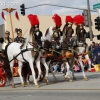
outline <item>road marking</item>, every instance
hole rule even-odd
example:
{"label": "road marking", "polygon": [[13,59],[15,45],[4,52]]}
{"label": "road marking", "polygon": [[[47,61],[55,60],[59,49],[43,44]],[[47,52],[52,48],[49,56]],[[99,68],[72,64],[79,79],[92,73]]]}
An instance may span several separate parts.
{"label": "road marking", "polygon": [[96,90],[100,91],[100,89],[42,89],[38,88],[38,89],[35,88],[31,89],[33,88],[29,89],[19,89],[15,88],[17,89],[0,89],[0,91],[12,91],[23,90],[21,91],[26,90],[56,90],[54,91],[59,90],[63,90],[61,91],[66,90]]}

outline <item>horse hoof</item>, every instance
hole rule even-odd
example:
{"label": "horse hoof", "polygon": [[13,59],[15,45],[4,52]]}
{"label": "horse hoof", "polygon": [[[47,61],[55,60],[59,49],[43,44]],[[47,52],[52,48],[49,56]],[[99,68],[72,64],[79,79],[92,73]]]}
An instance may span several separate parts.
{"label": "horse hoof", "polygon": [[89,67],[88,72],[91,72],[91,68],[90,69]]}
{"label": "horse hoof", "polygon": [[30,85],[30,82],[27,82],[26,85]]}
{"label": "horse hoof", "polygon": [[35,85],[35,88],[39,88],[40,86],[39,85]]}
{"label": "horse hoof", "polygon": [[48,85],[51,83],[49,81],[45,83]]}
{"label": "horse hoof", "polygon": [[88,80],[87,76],[85,79],[84,77],[84,81],[88,81]]}
{"label": "horse hoof", "polygon": [[67,81],[71,82],[74,80],[70,79]]}
{"label": "horse hoof", "polygon": [[64,74],[63,77],[65,81],[67,78]]}
{"label": "horse hoof", "polygon": [[16,88],[14,84],[13,83],[12,88]]}
{"label": "horse hoof", "polygon": [[25,85],[30,85],[30,82],[26,82]]}
{"label": "horse hoof", "polygon": [[47,83],[47,79],[43,79],[44,82]]}
{"label": "horse hoof", "polygon": [[56,78],[55,83],[58,83],[58,80]]}
{"label": "horse hoof", "polygon": [[25,86],[24,82],[23,84],[21,84],[22,87],[26,87]]}
{"label": "horse hoof", "polygon": [[77,80],[76,77],[73,77],[73,80]]}

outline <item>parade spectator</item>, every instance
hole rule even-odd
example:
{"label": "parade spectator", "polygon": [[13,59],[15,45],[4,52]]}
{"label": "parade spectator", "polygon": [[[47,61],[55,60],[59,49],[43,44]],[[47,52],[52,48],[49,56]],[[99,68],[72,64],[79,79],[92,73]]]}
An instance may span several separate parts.
{"label": "parade spectator", "polygon": [[92,51],[93,50],[95,46],[95,42],[92,42],[91,47]]}
{"label": "parade spectator", "polygon": [[60,72],[61,70],[61,62],[57,62],[57,63],[53,65],[53,67],[54,71],[52,72]]}
{"label": "parade spectator", "polygon": [[92,50],[94,62],[96,58],[98,56],[98,52],[100,52],[100,47],[97,42],[96,44],[95,42],[95,46],[93,50]]}
{"label": "parade spectator", "polygon": [[78,65],[79,65],[77,59],[74,64],[74,71],[76,72],[80,72],[80,69]]}
{"label": "parade spectator", "polygon": [[94,63],[95,64],[100,64],[100,51],[99,51]]}

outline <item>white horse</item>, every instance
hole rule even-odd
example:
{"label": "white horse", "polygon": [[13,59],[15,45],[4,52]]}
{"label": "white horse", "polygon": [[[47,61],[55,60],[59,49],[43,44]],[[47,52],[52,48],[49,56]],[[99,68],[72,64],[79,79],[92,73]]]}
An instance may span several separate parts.
{"label": "white horse", "polygon": [[[14,82],[12,75],[13,72],[14,60],[11,60],[15,58],[14,57],[18,60],[18,70],[19,76],[21,80],[22,86],[25,86],[23,78],[21,73],[23,62],[25,62],[25,59],[29,64],[32,72],[33,80],[34,78],[35,87],[37,87],[38,89],[39,86],[37,81],[39,80],[41,72],[40,65],[40,52],[36,49],[39,49],[33,45],[30,45],[35,43],[34,36],[33,38],[34,34],[34,31],[33,33],[32,26],[28,35],[28,38],[26,39],[25,46],[27,46],[28,51],[27,49],[25,52],[21,53],[21,49],[20,48],[21,44],[17,43],[14,42],[9,45],[8,46],[6,49],[7,57],[6,62],[8,63],[5,63],[5,67],[8,67],[9,66],[9,62],[10,62],[10,66],[11,72],[10,70],[8,71],[5,70],[7,74],[9,80],[11,80],[13,89],[15,87]],[[35,61],[36,63],[36,65],[38,69],[39,75],[37,79],[36,80],[35,73],[35,72],[33,64]],[[32,51],[34,54],[34,56],[32,56]],[[23,58],[24,56],[24,60]],[[29,50],[30,49],[32,50]]]}
{"label": "white horse", "polygon": [[[76,47],[75,46],[73,51],[78,55],[78,60],[81,66],[81,68],[83,73],[83,78],[84,78],[84,80],[88,80],[88,78],[86,76],[84,71],[84,65],[83,66],[82,57],[84,55],[86,59],[87,59],[89,66],[89,69],[88,69],[90,71],[91,70],[91,61],[90,62],[89,55],[88,55],[88,45],[85,42],[86,41],[86,32],[84,28],[83,25],[79,25],[76,27],[76,34],[77,36],[76,36],[73,39],[74,40],[73,45],[75,45]],[[74,72],[72,74],[74,78],[76,78],[74,77]],[[73,63],[72,64],[73,64]],[[72,65],[73,66],[73,65]]]}
{"label": "white horse", "polygon": [[81,69],[83,73],[83,76],[84,80],[88,80],[88,79],[85,74],[84,69],[83,61],[82,60],[83,56],[87,59],[89,67],[88,69],[90,72],[91,68],[91,63],[88,53],[88,46],[84,45],[84,43],[81,43],[77,41],[77,42],[79,46],[74,49],[76,54],[77,54],[78,58],[77,56],[79,62],[81,66]]}

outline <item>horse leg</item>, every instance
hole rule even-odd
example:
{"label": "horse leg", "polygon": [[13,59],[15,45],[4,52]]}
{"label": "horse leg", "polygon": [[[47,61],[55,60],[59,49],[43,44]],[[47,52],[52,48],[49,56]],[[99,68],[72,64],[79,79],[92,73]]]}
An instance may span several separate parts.
{"label": "horse leg", "polygon": [[34,81],[35,87],[38,88],[39,88],[39,86],[35,77],[35,73],[34,66],[33,67],[34,58],[31,58],[29,61],[30,69],[31,67],[32,74]]}
{"label": "horse leg", "polygon": [[12,88],[16,88],[15,87],[13,76],[13,71],[14,61],[13,61],[11,62],[10,63],[10,67],[12,74],[12,78],[11,85],[12,83]]}
{"label": "horse leg", "polygon": [[71,60],[70,67],[72,71],[72,74],[73,80],[76,80],[76,78],[74,74],[74,70],[73,66],[75,61],[75,58],[73,57],[69,60]]}
{"label": "horse leg", "polygon": [[22,67],[23,63],[20,61],[18,61],[18,70],[19,76],[21,80],[22,85],[21,83],[22,87],[25,87],[24,81],[22,75],[21,71],[22,73]]}
{"label": "horse leg", "polygon": [[38,57],[36,61],[36,66],[38,70],[38,74],[37,81],[39,81],[41,75],[41,71],[40,62],[40,57]]}
{"label": "horse leg", "polygon": [[53,76],[55,83],[59,82],[58,81],[53,71],[53,68],[51,64],[50,66],[50,70]]}
{"label": "horse leg", "polygon": [[72,82],[72,79],[70,77],[70,67],[68,62],[65,62],[67,70],[66,74],[64,75],[64,79],[68,78],[68,81],[71,82]]}
{"label": "horse leg", "polygon": [[44,81],[45,82],[48,84],[50,84],[50,81],[49,83],[48,79],[49,67],[48,68],[49,63],[48,66],[45,60],[45,58],[42,58],[41,61],[44,66],[45,66],[46,72],[45,76]]}
{"label": "horse leg", "polygon": [[91,62],[88,55],[89,54],[85,55],[85,57],[88,61],[89,66],[88,71],[91,71]]}
{"label": "horse leg", "polygon": [[87,82],[88,79],[85,74],[84,69],[83,62],[82,61],[82,57],[79,58],[79,63],[80,63],[83,74],[84,81],[85,79]]}

